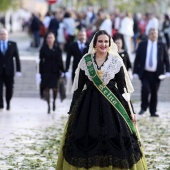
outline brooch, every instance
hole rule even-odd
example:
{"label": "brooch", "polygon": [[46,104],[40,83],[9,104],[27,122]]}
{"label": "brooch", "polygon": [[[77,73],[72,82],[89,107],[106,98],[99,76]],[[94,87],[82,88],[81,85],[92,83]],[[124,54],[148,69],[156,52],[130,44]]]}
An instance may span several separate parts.
{"label": "brooch", "polygon": [[98,70],[97,73],[99,75],[100,79],[103,75],[104,74],[102,70]]}

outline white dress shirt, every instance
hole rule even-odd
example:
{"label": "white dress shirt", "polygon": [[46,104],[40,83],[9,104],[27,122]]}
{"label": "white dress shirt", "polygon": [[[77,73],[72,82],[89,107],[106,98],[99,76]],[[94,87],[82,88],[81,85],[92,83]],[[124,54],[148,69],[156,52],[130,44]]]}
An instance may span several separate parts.
{"label": "white dress shirt", "polygon": [[[145,69],[146,71],[155,72],[157,68],[157,41],[151,42],[153,41],[148,40],[147,49],[147,53],[145,65]],[[153,43],[152,59],[153,63],[152,66],[149,66],[149,60],[152,44]]]}
{"label": "white dress shirt", "polygon": [[76,28],[76,24],[74,19],[70,17],[68,18],[64,18],[63,20],[64,28],[65,28],[68,35],[74,36],[75,34]]}
{"label": "white dress shirt", "polygon": [[146,31],[145,29],[146,35],[148,35],[150,29],[153,28],[157,29],[158,31],[159,27],[159,20],[155,17],[151,19],[150,19],[147,24],[146,27]]}
{"label": "white dress shirt", "polygon": [[112,23],[111,19],[105,19],[101,24],[99,28],[99,30],[103,30],[107,31],[107,32],[111,37],[112,35]]}

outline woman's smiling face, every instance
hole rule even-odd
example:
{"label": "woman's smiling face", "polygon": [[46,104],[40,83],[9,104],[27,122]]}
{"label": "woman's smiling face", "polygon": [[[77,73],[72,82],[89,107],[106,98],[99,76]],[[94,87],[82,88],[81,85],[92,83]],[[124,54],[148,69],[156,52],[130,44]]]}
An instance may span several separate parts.
{"label": "woman's smiling face", "polygon": [[98,36],[95,48],[96,48],[96,52],[103,53],[107,53],[109,46],[109,37],[105,34],[100,35]]}

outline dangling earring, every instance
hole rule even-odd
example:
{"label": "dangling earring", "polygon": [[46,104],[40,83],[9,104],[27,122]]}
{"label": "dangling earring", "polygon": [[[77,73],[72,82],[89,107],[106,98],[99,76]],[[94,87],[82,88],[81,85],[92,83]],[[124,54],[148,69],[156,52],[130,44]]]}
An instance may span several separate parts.
{"label": "dangling earring", "polygon": [[94,52],[96,52],[96,47],[92,48],[94,49]]}
{"label": "dangling earring", "polygon": [[110,47],[108,47],[107,50],[108,53],[110,51]]}

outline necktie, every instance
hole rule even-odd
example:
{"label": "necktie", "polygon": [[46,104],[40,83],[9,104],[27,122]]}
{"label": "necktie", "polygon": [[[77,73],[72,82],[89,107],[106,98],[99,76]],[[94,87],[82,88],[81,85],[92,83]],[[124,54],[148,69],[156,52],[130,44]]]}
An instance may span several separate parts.
{"label": "necktie", "polygon": [[149,67],[152,67],[153,65],[153,43],[152,43],[149,57]]}
{"label": "necktie", "polygon": [[83,47],[83,43],[80,43],[80,50],[82,54],[84,49]]}
{"label": "necktie", "polygon": [[2,50],[2,52],[5,56],[6,50],[6,48],[4,40],[2,43],[2,48],[1,46]]}

